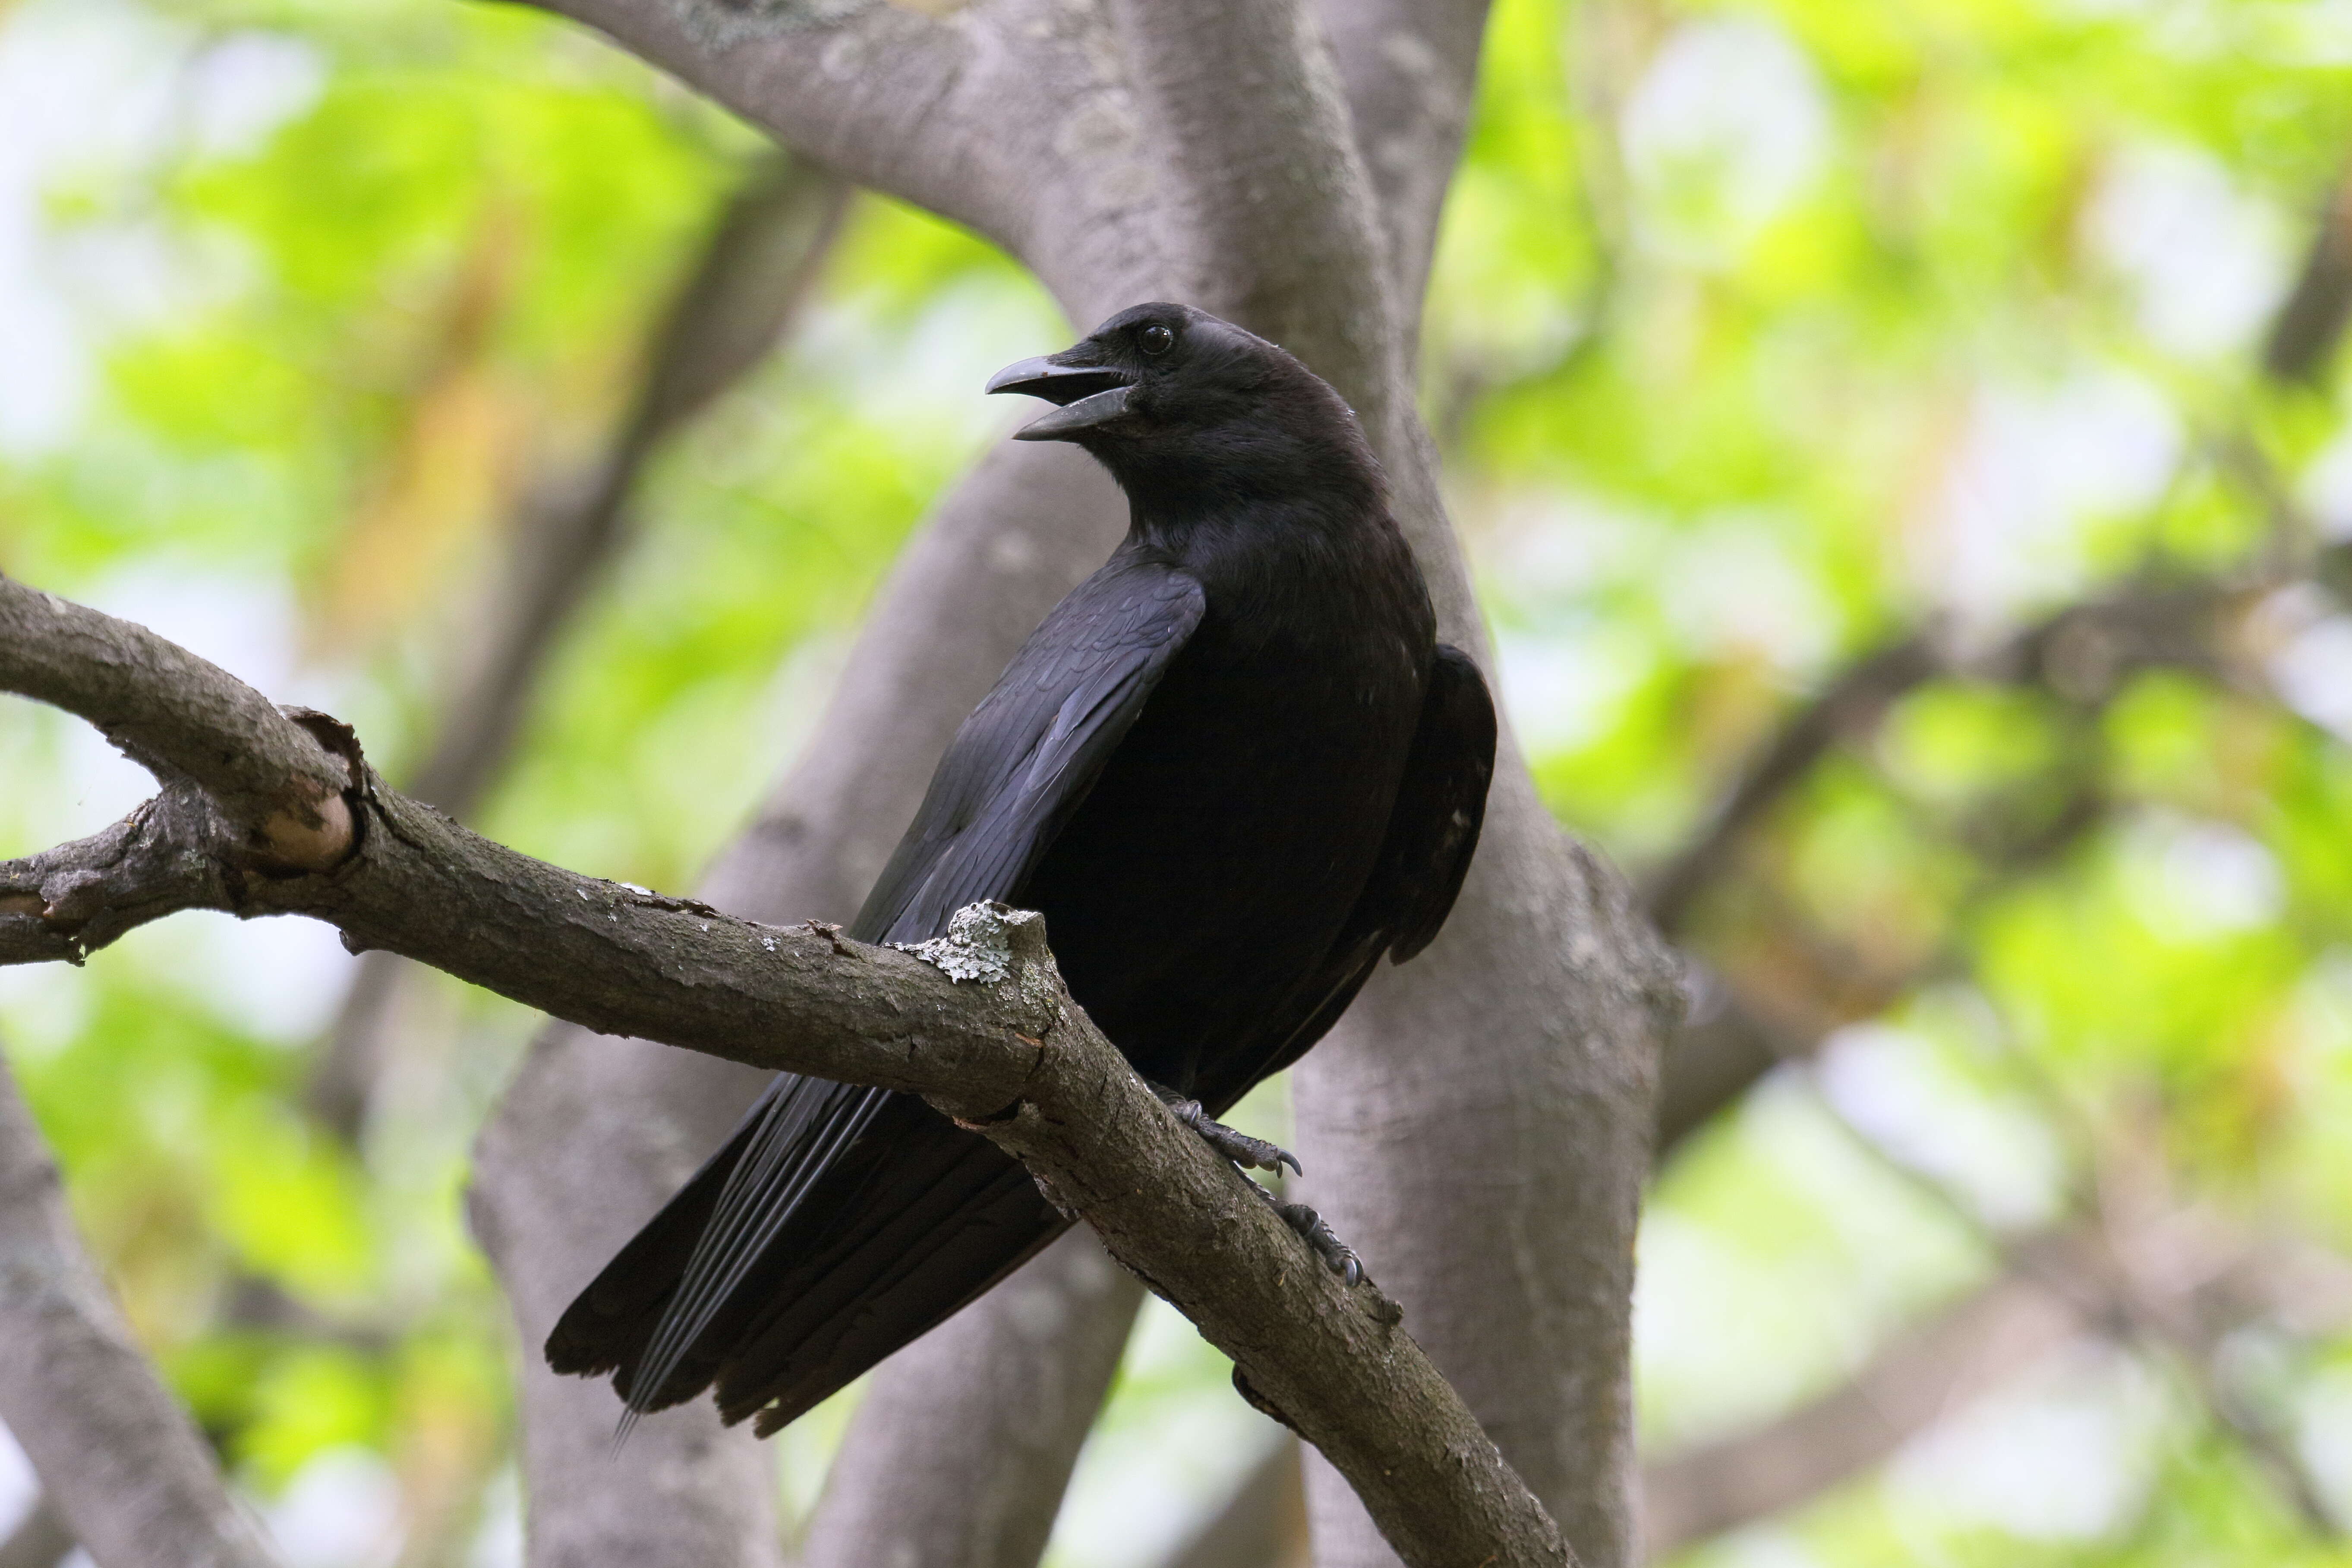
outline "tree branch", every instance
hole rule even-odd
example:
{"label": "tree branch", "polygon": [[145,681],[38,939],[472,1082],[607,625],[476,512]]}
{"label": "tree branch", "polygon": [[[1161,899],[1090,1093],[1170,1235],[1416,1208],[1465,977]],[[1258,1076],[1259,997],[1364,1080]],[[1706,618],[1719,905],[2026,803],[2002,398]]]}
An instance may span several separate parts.
{"label": "tree branch", "polygon": [[[37,1510],[53,1506],[68,1530],[104,1568],[269,1568],[275,1558],[224,1487],[212,1451],[156,1374],[79,1240],[65,1204],[57,1165],[4,1063],[0,1063],[0,1414],[28,1455],[44,1490]],[[256,784],[257,768],[230,769]]]}
{"label": "tree branch", "polygon": [[2317,227],[2296,283],[2274,320],[2264,347],[2263,368],[2272,378],[2283,382],[2311,382],[2319,379],[2352,317],[2352,170],[2348,170],[2326,194]]}
{"label": "tree branch", "polygon": [[[2042,689],[2086,711],[2102,707],[2140,671],[2161,668],[2187,669],[2242,689],[2259,682],[2234,651],[2231,618],[2275,584],[2216,577],[2163,585],[2137,585],[2056,611],[1971,661],[1935,649],[1924,633],[1896,640],[1864,657],[1790,718],[1746,771],[1697,836],[1650,884],[1648,906],[1664,929],[1679,931],[1708,892],[1733,871],[1747,838],[1833,746],[1867,740],[1899,699],[1934,679],[1960,676]],[[1739,1098],[1780,1060],[1808,1047],[1702,987],[1685,1025],[1667,1045],[1658,1106],[1660,1151],[1667,1151]],[[2070,808],[2043,837],[2016,847],[1996,869],[1995,885],[2047,862],[2104,816],[2094,799]]]}
{"label": "tree branch", "polygon": [[978,230],[1024,258],[1079,321],[1090,322],[1157,292],[1147,284],[1167,277],[1166,233],[1153,220],[1166,171],[1140,135],[1126,66],[1098,10],[1049,0],[999,0],[923,7],[866,0],[541,0],[547,7],[587,24],[774,134],[785,145],[857,184],[908,201]]}
{"label": "tree branch", "polygon": [[939,20],[906,5],[816,0],[537,0],[541,5],[607,34],[625,49],[681,79],[851,182],[919,203],[988,232],[1000,234],[1017,214],[1018,188],[991,159],[987,139],[967,134],[982,122],[974,89],[1001,82],[1026,41],[997,19],[1004,5],[987,6],[982,17],[958,11]]}
{"label": "tree branch", "polygon": [[[2137,586],[2062,610],[2018,632],[1971,672],[2012,683],[2040,682],[2065,700],[2096,705],[2135,670],[2164,663],[2228,676],[2234,661],[2216,616],[2287,582],[2297,565],[2307,579],[2326,584],[2352,563],[2352,548],[2339,543],[2306,560],[2275,547],[2278,537],[2306,534],[2298,520],[2284,519],[2253,573],[2239,582],[2221,575],[2166,586]],[[1740,841],[1837,742],[1872,731],[1895,700],[1927,680],[1956,671],[1924,626],[1863,657],[1795,714],[1757,755],[1692,842],[1649,880],[1644,903],[1662,931],[1678,935],[1705,892],[1733,868]],[[2263,362],[2265,374],[2279,384],[2315,379],[2333,353],[2352,313],[2352,171],[2331,186],[2295,288],[2274,319]],[[1720,1027],[1683,1031],[1668,1045],[1661,1099],[1663,1143],[1668,1147],[1743,1093],[1776,1059],[1761,1033]],[[2221,452],[2277,517],[2285,493],[2253,440],[2221,442]]]}
{"label": "tree branch", "polygon": [[[211,667],[162,638],[121,639],[109,619],[0,578],[0,687],[78,714],[163,781],[196,793],[250,865],[273,870],[313,869],[334,864],[349,847],[352,824],[341,798],[348,772],[296,722],[241,683],[216,680]],[[57,897],[72,898],[76,889],[60,886]],[[120,852],[137,853],[137,847],[125,838]]]}
{"label": "tree branch", "polygon": [[648,344],[635,405],[592,470],[543,487],[524,518],[488,627],[456,695],[445,705],[446,727],[415,777],[412,794],[456,816],[467,816],[512,746],[530,687],[557,634],[626,535],[625,505],[659,445],[766,358],[807,296],[829,253],[851,194],[848,186],[778,153],[758,159],[715,224],[708,243]]}
{"label": "tree branch", "polygon": [[1913,633],[1872,650],[1833,678],[1821,692],[1791,716],[1749,763],[1696,836],[1648,882],[1643,901],[1651,918],[1668,936],[1680,932],[1697,897],[1720,878],[1745,837],[1834,745],[1874,729],[1895,701],[1941,669],[1942,664],[1926,635]]}
{"label": "tree branch", "polygon": [[1474,98],[1478,58],[1487,10],[1486,0],[1323,0],[1318,15],[1349,103],[1357,152],[1369,178],[1386,242],[1387,286],[1406,363],[1413,362],[1440,215],[1456,166]]}
{"label": "tree branch", "polygon": [[1700,1540],[1780,1513],[1878,1465],[1918,1432],[2011,1378],[2023,1366],[2081,1331],[2082,1317],[2073,1303],[2033,1279],[2009,1273],[1889,1341],[1851,1380],[1761,1427],[1679,1453],[1646,1467],[1643,1479],[1643,1536],[1647,1556],[1659,1561]]}
{"label": "tree branch", "polygon": [[[842,942],[829,927],[761,927],[699,903],[586,879],[493,844],[379,785],[351,746],[346,800],[359,826],[343,858],[321,871],[258,876],[251,847],[197,816],[177,856],[215,864],[214,876],[175,883],[175,894],[201,884],[236,914],[303,913],[336,923],[352,945],[392,949],[590,1028],[656,1038],[746,1063],[921,1094],[1024,1162],[1060,1205],[1089,1223],[1115,1256],[1184,1312],[1229,1356],[1262,1406],[1279,1411],[1342,1472],[1408,1563],[1570,1562],[1560,1533],[1370,1285],[1350,1289],[1317,1265],[1252,1185],[1174,1119],[1060,987],[1037,916],[972,909],[920,955]],[[0,626],[92,649],[85,675],[51,660],[46,688],[83,702],[82,684],[116,695],[122,665],[168,671],[132,693],[141,702],[237,714],[245,730],[163,733],[156,764],[175,776],[255,734],[315,775],[294,737],[310,735],[223,673],[138,627],[0,579]],[[81,939],[96,921],[49,907],[0,917],[0,941],[34,923]],[[0,867],[0,889],[20,886],[18,863]],[[169,904],[128,888],[142,913]]]}
{"label": "tree branch", "polygon": [[[2272,1474],[2290,1501],[2325,1539],[2336,1530],[2292,1452],[2215,1384],[2221,1344],[2251,1322],[2291,1319],[2299,1333],[2325,1332],[2352,1311],[2352,1271],[2328,1256],[2265,1245],[2195,1216],[2167,1211],[2110,1245],[2088,1224],[2041,1232],[2007,1244],[2004,1271],[1937,1308],[1881,1345],[1848,1380],[1760,1426],[1652,1460],[1642,1472],[1644,1555],[1660,1563],[1698,1542],[1799,1507],[1876,1468],[1905,1444],[2017,1378],[2041,1358],[2084,1334],[2142,1336],[2150,1349],[2178,1356],[2198,1394]],[[1286,1443],[1244,1479],[1216,1520],[1165,1568],[1277,1568],[1286,1549],[1275,1499],[1297,1463],[1296,1446]]]}
{"label": "tree branch", "polygon": [[75,1551],[77,1542],[51,1497],[44,1491],[36,1497],[32,1506],[0,1546],[0,1568],[55,1568]]}
{"label": "tree branch", "polygon": [[1402,368],[1393,310],[1385,297],[1389,254],[1333,59],[1304,0],[1120,0],[1113,6],[1150,140],[1167,164],[1164,224],[1181,296],[1282,343],[1334,384],[1360,409],[1377,443],[1386,434],[1382,414]]}
{"label": "tree branch", "polygon": [[[1066,1236],[990,1294],[991,1310],[962,1311],[893,1357],[858,1406],[802,1547],[803,1568],[898,1561],[966,1568],[1027,1568],[1044,1555],[1070,1472],[1122,1353],[1142,1291],[1134,1278],[1110,1266],[1095,1237],[1082,1230]],[[911,1555],[886,1559],[872,1552],[877,1540],[916,1550]],[[951,1414],[940,1408],[943,1391],[955,1394]]]}
{"label": "tree branch", "polygon": [[[1499,769],[1483,848],[1448,934],[1424,961],[1378,979],[1298,1077],[1299,1134],[1316,1173],[1313,1197],[1391,1279],[1439,1355],[1597,1565],[1612,1568],[1629,1552],[1627,1345],[1633,1221],[1646,1159],[1654,1022],[1671,997],[1664,964],[1611,873],[1560,836],[1512,752]],[[1412,336],[1382,281],[1387,257],[1371,181],[1332,105],[1331,69],[1294,5],[1234,16],[1187,0],[1198,28],[1128,9],[1112,30],[1097,10],[1033,0],[983,0],[950,16],[962,64],[905,96],[926,137],[951,151],[878,171],[872,183],[978,226],[1022,257],[1081,322],[1140,299],[1194,291],[1206,304],[1239,300],[1243,324],[1284,339],[1357,405],[1394,484],[1398,514],[1419,552],[1447,640],[1483,651],[1479,614],[1443,508],[1404,353]],[[634,11],[609,29],[821,159],[829,135],[860,135],[824,105],[870,89],[856,79],[873,58],[857,32],[876,13],[744,39],[722,59],[662,43],[652,5],[583,0],[572,13]],[[1338,1563],[1390,1556],[1346,1490],[1318,1468],[1312,1482],[1318,1530]],[[1208,58],[1230,57],[1224,27],[1299,56],[1257,63],[1265,94],[1217,100]],[[1263,235],[1225,257],[1192,231],[1229,232],[1225,201],[1248,204],[1299,253],[1331,259],[1321,274],[1269,253]],[[834,874],[859,886],[881,860],[856,844],[837,856]],[[906,817],[850,813],[856,832],[894,840]],[[1290,203],[1267,202],[1230,175],[1258,169]],[[961,675],[957,663],[908,648],[896,657]],[[824,54],[840,81],[808,84],[810,58]],[[936,747],[888,757],[921,771]],[[834,163],[861,181],[863,152]]]}
{"label": "tree branch", "polygon": [[[993,449],[939,505],[894,567],[856,639],[832,701],[757,821],[727,848],[700,888],[710,902],[759,920],[850,919],[916,807],[946,741],[1037,620],[1112,547],[1121,515],[1117,490],[1098,467],[1063,446],[1005,443]],[[725,1136],[761,1085],[761,1076],[727,1062],[556,1024],[545,1027],[478,1143],[468,1212],[506,1286],[524,1343],[539,1344],[573,1295]],[[709,1406],[693,1405],[644,1423],[631,1450],[660,1445],[665,1458],[616,1479],[602,1438],[620,1410],[607,1385],[556,1378],[527,1362],[522,1373],[530,1558],[534,1565],[761,1568],[777,1562],[769,1457],[742,1434],[722,1432]],[[852,1446],[886,1451],[872,1468],[909,1491],[978,1498],[1014,1484],[1036,1488],[1041,1510],[1055,1505],[1068,1473],[1030,1468],[1054,1447],[990,1443],[994,1369],[900,1358],[877,1370],[871,1398],[910,1378],[940,1416],[900,1445],[867,1423],[853,1428]],[[1055,1347],[1024,1338],[1001,1290],[969,1307],[942,1334],[971,1334],[997,1356],[1016,1356],[1030,1386],[1066,1392],[1058,1409],[1032,1411],[1080,1438],[1108,1380],[1087,1390],[1057,1376]],[[898,1559],[939,1562],[932,1514],[857,1508],[865,1532],[829,1529],[817,1542],[842,1568]],[[1097,1310],[1116,1321],[1101,1331],[1121,1335],[1132,1306],[1065,1292],[1054,1300],[1076,1320]],[[848,1507],[846,1491],[828,1488],[824,1510]],[[958,1568],[1033,1568],[1011,1559]],[[806,1568],[828,1568],[812,1549]]]}

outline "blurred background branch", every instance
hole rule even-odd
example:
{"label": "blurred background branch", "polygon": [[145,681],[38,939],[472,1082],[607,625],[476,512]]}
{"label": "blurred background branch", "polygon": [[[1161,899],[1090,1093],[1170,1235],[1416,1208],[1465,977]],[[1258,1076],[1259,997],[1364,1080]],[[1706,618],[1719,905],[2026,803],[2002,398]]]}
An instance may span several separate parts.
{"label": "blurred background branch", "polygon": [[5,1068],[0,1068],[0,1251],[7,1259],[5,1290],[0,1293],[0,1415],[27,1451],[43,1489],[6,1549],[36,1563],[62,1538],[87,1542],[92,1557],[110,1568],[268,1568],[277,1559],[225,1487],[215,1458],[141,1349],[100,1272],[86,1254],[66,1205],[57,1165]]}
{"label": "blurred background branch", "polygon": [[[842,182],[780,152],[752,160],[648,343],[633,404],[606,448],[584,467],[528,486],[501,567],[463,626],[465,639],[451,693],[436,706],[438,732],[414,776],[413,795],[463,820],[470,818],[519,741],[530,695],[563,630],[628,540],[628,502],[662,442],[761,363],[785,334],[825,265],[851,192]],[[364,955],[310,1080],[310,1101],[321,1121],[345,1140],[357,1140],[396,1023],[406,961],[381,951]]]}
{"label": "blurred background branch", "polygon": [[[1500,650],[1501,686],[1553,811],[1634,870],[1696,972],[1691,1020],[1666,1052],[1637,1332],[1652,1552],[1858,1568],[1982,1561],[2151,1565],[2333,1560],[2319,1529],[2352,1499],[2339,1128],[2352,1100],[2352,445],[2343,423],[2347,109],[2330,23],[2272,7],[1812,9],[1503,0],[1469,104],[1415,48],[1382,47],[1395,6],[1328,7],[1400,105],[1472,115],[1430,282],[1424,392]],[[455,768],[444,802],[564,863],[684,887],[812,731],[839,761],[779,789],[712,884],[839,920],[961,705],[1088,552],[1102,496],[1008,472],[943,505],[948,478],[996,431],[971,387],[1068,326],[1001,256],[896,204],[861,199],[795,318],[794,343],[646,458],[656,344],[763,151],[756,137],[573,29],[435,0],[340,12],[26,0],[0,21],[0,564],[163,626],[261,683],[361,717],[403,779]],[[642,1476],[550,1447],[568,1423],[599,1440],[610,1414],[504,1381],[539,1308],[728,1121],[746,1087],[561,1030],[530,1052],[530,1084],[583,1083],[492,1123],[472,1210],[516,1295],[520,1333],[450,1213],[467,1142],[531,1023],[443,986],[411,986],[356,1071],[302,1053],[353,980],[344,959],[265,924],[127,943],[57,983],[0,977],[15,1062],[132,1324],[299,1568],[512,1562],[520,1490],[570,1479],[584,1531],[642,1520],[644,1563],[857,1564],[1266,1564],[1302,1554],[1295,1464],[1197,1346],[1132,1289],[1075,1248],[766,1451],[685,1423],[640,1449]],[[108,815],[107,759],[1,708],[0,852],[47,844]],[[862,731],[818,716],[859,614],[927,513],[861,689]],[[511,652],[532,595],[572,595],[539,655]],[[1372,137],[1366,163],[1418,201],[1437,188]],[[515,707],[464,697],[498,667],[520,673]],[[565,558],[548,515],[605,542]],[[950,1416],[903,1437],[928,1392]],[[1279,1092],[1249,1112],[1284,1134]]]}

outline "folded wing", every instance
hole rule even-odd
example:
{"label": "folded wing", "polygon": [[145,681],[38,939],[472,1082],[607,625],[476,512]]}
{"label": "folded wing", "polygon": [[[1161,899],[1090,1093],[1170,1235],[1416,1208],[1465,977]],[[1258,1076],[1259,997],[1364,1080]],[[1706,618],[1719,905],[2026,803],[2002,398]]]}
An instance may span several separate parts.
{"label": "folded wing", "polygon": [[[719,1150],[572,1305],[548,1341],[548,1362],[558,1373],[612,1373],[632,1415],[685,1401],[714,1383],[730,1421],[766,1407],[763,1429],[790,1420],[990,1286],[1061,1228],[1017,1163],[910,1097],[787,1074],[778,1078]],[[911,942],[940,934],[956,910],[982,900],[1018,902],[1022,887],[1199,623],[1205,603],[1200,584],[1175,569],[1124,551],[1055,608],[958,731],[915,820],[851,929],[859,940]]]}

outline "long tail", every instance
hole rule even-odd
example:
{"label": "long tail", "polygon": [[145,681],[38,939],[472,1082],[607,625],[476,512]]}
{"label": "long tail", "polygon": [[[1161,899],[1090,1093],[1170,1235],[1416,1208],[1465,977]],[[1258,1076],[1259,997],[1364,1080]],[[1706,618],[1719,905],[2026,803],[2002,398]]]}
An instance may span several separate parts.
{"label": "long tail", "polygon": [[971,1300],[1066,1227],[1019,1164],[979,1135],[963,1131],[916,1098],[789,1075],[780,1078],[720,1149],[563,1313],[545,1348],[550,1365],[561,1373],[614,1373],[629,1416],[684,1402],[716,1384],[722,1417],[731,1424],[759,1412],[761,1436],[779,1428]]}

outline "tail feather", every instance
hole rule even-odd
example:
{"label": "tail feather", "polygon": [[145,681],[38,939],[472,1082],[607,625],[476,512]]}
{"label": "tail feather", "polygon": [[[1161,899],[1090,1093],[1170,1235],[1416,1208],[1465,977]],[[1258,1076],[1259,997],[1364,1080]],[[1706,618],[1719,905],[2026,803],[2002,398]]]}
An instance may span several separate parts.
{"label": "tail feather", "polygon": [[780,1079],[757,1128],[738,1161],[640,1362],[617,1384],[632,1413],[665,1407],[707,1386],[699,1349],[714,1321],[727,1315],[747,1279],[757,1274],[811,1194],[824,1181],[891,1097],[886,1091],[797,1078]]}
{"label": "tail feather", "polygon": [[894,1141],[887,1176],[854,1205],[857,1222],[797,1258],[779,1258],[782,1268],[761,1293],[716,1381],[721,1416],[731,1422],[759,1412],[761,1435],[784,1425],[983,1292],[1066,1228],[1067,1224],[1045,1203],[1024,1168],[977,1134],[962,1131],[916,1100],[904,1112],[929,1120]]}
{"label": "tail feather", "polygon": [[602,1375],[636,1363],[650,1339],[664,1303],[671,1297],[736,1165],[756,1129],[764,1097],[730,1137],[584,1289],[554,1326],[544,1350],[551,1369],[567,1375]]}
{"label": "tail feather", "polygon": [[550,1363],[558,1373],[612,1373],[633,1415],[684,1402],[716,1383],[721,1414],[730,1424],[759,1413],[762,1436],[797,1416],[975,1298],[1066,1227],[1017,1162],[914,1098],[788,1077],[564,1313],[546,1346]]}

